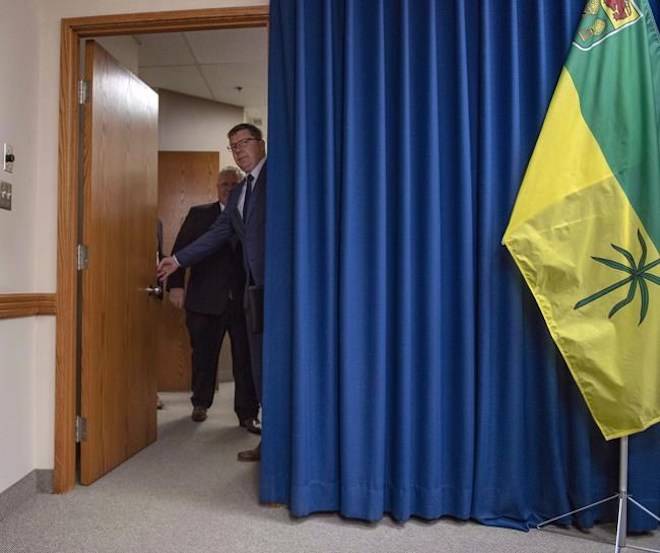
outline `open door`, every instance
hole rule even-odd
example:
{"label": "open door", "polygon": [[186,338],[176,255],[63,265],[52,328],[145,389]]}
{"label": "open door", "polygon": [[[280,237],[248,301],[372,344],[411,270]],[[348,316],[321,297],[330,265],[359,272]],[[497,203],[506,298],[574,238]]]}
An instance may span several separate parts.
{"label": "open door", "polygon": [[88,266],[81,274],[81,416],[86,420],[86,437],[80,448],[80,482],[89,485],[156,439],[156,383],[157,377],[154,335],[157,331],[157,299],[151,295],[155,277],[157,221],[158,96],[151,88],[121,66],[94,41],[88,41],[85,54],[85,79],[88,84],[88,100],[85,106],[83,145],[82,243],[88,247]]}

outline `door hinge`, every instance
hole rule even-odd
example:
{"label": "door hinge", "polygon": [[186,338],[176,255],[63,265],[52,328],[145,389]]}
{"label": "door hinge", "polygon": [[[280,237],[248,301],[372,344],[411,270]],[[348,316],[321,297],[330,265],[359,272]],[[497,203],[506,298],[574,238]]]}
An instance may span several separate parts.
{"label": "door hinge", "polygon": [[88,81],[80,80],[78,83],[78,100],[81,105],[85,104],[88,100],[88,96],[89,88]]}
{"label": "door hinge", "polygon": [[86,441],[87,435],[87,423],[86,419],[80,416],[76,416],[75,428],[76,444],[81,442]]}
{"label": "door hinge", "polygon": [[80,271],[88,268],[88,247],[80,243],[77,247],[77,269]]}

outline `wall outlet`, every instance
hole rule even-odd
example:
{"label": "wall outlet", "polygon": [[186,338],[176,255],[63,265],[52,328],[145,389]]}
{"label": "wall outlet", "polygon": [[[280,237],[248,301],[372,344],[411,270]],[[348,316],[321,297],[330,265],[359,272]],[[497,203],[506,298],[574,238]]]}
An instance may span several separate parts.
{"label": "wall outlet", "polygon": [[0,209],[12,210],[12,184],[5,182],[0,182]]}
{"label": "wall outlet", "polygon": [[3,170],[8,173],[13,173],[13,168],[15,157],[14,159],[13,146],[6,143],[3,146],[3,154],[2,158]]}

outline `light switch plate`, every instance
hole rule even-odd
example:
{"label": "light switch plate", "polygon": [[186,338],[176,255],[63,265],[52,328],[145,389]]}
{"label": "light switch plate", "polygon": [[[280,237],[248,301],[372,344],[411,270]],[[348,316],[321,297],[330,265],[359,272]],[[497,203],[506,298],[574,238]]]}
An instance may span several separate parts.
{"label": "light switch plate", "polygon": [[3,170],[8,173],[13,173],[13,169],[14,161],[7,161],[9,155],[13,157],[13,146],[9,144],[5,143],[3,146],[3,153],[2,158]]}
{"label": "light switch plate", "polygon": [[4,182],[0,182],[0,209],[12,210],[12,186],[10,183]]}

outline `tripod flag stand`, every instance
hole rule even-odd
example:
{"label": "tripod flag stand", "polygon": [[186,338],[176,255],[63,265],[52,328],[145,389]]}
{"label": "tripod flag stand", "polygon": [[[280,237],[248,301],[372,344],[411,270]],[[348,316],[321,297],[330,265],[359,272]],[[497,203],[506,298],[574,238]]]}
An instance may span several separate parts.
{"label": "tripod flag stand", "polygon": [[628,492],[628,436],[620,438],[619,489],[617,493],[609,497],[597,501],[585,506],[549,519],[542,522],[537,525],[537,529],[541,530],[546,526],[566,517],[589,509],[604,503],[612,501],[618,501],[618,509],[616,538],[614,552],[620,553],[623,548],[627,548],[655,553],[660,553],[660,550],[630,545],[626,545],[627,529],[627,509],[628,501],[660,523],[660,517],[652,512],[647,508],[631,496]]}

